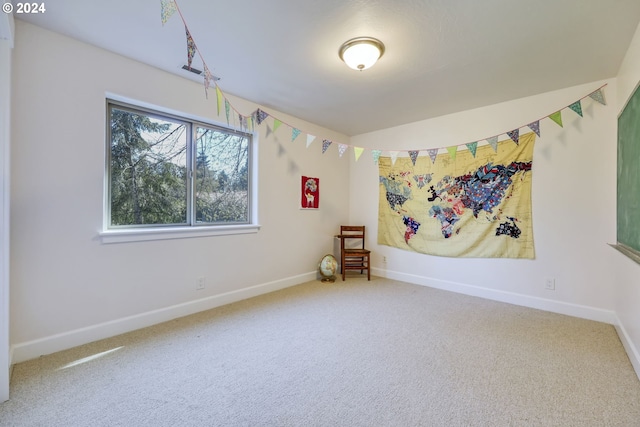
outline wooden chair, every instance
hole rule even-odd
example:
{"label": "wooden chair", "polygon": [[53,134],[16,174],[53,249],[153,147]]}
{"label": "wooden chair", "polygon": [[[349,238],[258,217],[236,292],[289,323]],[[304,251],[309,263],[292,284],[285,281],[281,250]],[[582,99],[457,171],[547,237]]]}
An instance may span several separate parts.
{"label": "wooden chair", "polygon": [[342,280],[345,281],[346,270],[360,270],[361,274],[366,270],[367,272],[367,279],[370,280],[370,251],[365,248],[365,226],[340,226],[340,234],[335,237],[340,238],[341,258],[341,266]]}

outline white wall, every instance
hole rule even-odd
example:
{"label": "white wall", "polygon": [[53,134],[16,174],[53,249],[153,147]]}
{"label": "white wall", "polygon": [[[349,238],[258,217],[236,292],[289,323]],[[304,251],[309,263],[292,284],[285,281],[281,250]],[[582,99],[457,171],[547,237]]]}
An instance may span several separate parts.
{"label": "white wall", "polygon": [[[588,98],[583,101],[584,118],[567,109],[563,111],[564,129],[547,118],[541,121],[541,138],[537,139],[534,152],[532,193],[533,213],[533,229],[536,253],[535,260],[449,258],[429,256],[376,244],[374,237],[370,244],[377,273],[412,282],[606,322],[614,323],[614,299],[610,264],[615,252],[606,244],[615,241],[616,84],[614,79],[607,82],[595,82],[561,90],[352,137],[353,145],[386,150],[445,147],[476,141],[523,126],[521,132],[527,132],[527,124],[569,105],[606,83],[605,93],[610,105],[604,106]],[[378,210],[378,171],[375,165],[360,163],[351,168],[351,188],[350,221],[365,223],[376,237]],[[545,277],[556,278],[556,291],[546,290],[543,283]],[[386,266],[381,262],[384,255],[387,260]]]}
{"label": "white wall", "polygon": [[9,396],[10,359],[9,302],[9,273],[10,267],[9,260],[10,200],[10,125],[11,73],[13,38],[13,17],[9,14],[4,14],[0,18],[0,32],[6,39],[0,37],[0,403],[7,400]]}
{"label": "white wall", "polygon": [[[103,245],[98,237],[103,222],[103,187],[105,156],[105,92],[109,92],[216,121],[227,120],[216,116],[215,96],[204,99],[204,86],[17,20],[13,78],[11,279],[11,330],[15,362],[213,306],[316,278],[317,263],[322,255],[333,250],[333,236],[348,217],[348,161],[330,153],[322,155],[319,141],[307,149],[305,133],[292,144],[290,127],[282,125],[275,134],[267,135],[267,125],[274,126],[270,118],[258,128],[259,174],[259,233],[253,234]],[[320,177],[321,203],[319,211],[299,210],[300,175]],[[268,109],[289,124],[317,136],[350,143],[347,137]],[[231,97],[233,105],[247,115],[259,106]],[[206,290],[195,291],[196,277],[206,276]]]}
{"label": "white wall", "polygon": [[[619,253],[615,253],[612,262],[607,271],[612,278],[615,301],[615,309],[618,319],[618,331],[625,346],[636,371],[640,377],[640,265]],[[618,77],[618,93],[617,111],[618,115],[640,81],[640,25],[639,25],[620,70]]]}

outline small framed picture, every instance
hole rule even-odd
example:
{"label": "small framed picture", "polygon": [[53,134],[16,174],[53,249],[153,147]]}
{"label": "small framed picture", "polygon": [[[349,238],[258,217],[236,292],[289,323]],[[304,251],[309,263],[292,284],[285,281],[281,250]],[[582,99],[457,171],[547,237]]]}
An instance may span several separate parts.
{"label": "small framed picture", "polygon": [[303,175],[301,178],[301,209],[319,209],[319,178],[308,177]]}

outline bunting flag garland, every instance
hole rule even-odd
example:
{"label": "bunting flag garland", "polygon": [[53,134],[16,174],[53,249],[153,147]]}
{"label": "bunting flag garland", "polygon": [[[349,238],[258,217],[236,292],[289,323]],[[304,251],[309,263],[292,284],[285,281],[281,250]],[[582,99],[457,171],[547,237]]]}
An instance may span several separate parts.
{"label": "bunting flag garland", "polygon": [[413,151],[409,151],[409,155],[414,166],[416,166],[415,165],[419,152],[418,150],[411,150]]}
{"label": "bunting flag garland", "polygon": [[399,152],[397,151],[390,151],[389,153],[392,163],[392,165],[395,165],[397,158],[399,154]]}
{"label": "bunting flag garland", "polygon": [[497,152],[498,136],[494,136],[492,137],[487,139],[488,144],[493,148],[494,152]]}
{"label": "bunting flag garland", "polygon": [[475,158],[477,149],[478,142],[473,142],[471,143],[467,143],[466,145],[468,149],[471,153],[474,158]]}
{"label": "bunting flag garland", "polygon": [[177,6],[174,0],[161,0],[161,19],[163,26],[177,10]]}
{"label": "bunting flag garland", "polygon": [[325,139],[323,140],[322,149],[322,150],[323,155],[332,143],[332,141]]}
{"label": "bunting flag garland", "polygon": [[[273,130],[267,125],[267,137],[274,132],[283,124],[291,127],[291,142],[295,141],[301,133],[307,133],[306,147],[309,147],[316,137],[298,128],[294,127],[259,109],[247,117],[235,109],[215,81],[220,80],[212,74],[204,59],[198,49],[179,8],[176,0],[161,0],[161,17],[163,26],[177,11],[182,20],[187,40],[187,67],[191,68],[196,53],[198,53],[203,62],[205,95],[208,100],[208,89],[214,85],[216,93],[217,115],[221,115],[223,100],[227,124],[236,126],[235,119],[238,118],[240,127],[244,130],[254,132],[254,120],[259,126],[268,117],[274,117]],[[582,100],[588,97],[603,105],[607,105],[603,90],[606,84],[569,105],[547,116],[526,125],[540,138],[540,120],[548,117],[562,128],[562,109],[569,108],[583,118]],[[443,148],[447,150],[450,158],[455,160],[458,150],[463,144],[452,146],[418,150],[400,150],[409,155],[415,167],[420,151],[427,151],[433,165],[438,157],[438,152]],[[504,133],[517,145],[520,145],[520,130],[524,125]],[[480,149],[478,139],[474,142],[465,144],[471,156],[476,158],[476,152]],[[498,154],[498,146],[499,134],[486,139],[487,143],[492,147],[494,152]],[[389,155],[393,166],[401,152],[397,150],[385,150]],[[377,164],[384,150],[371,149],[373,161]],[[351,145],[340,143],[338,149],[341,158]],[[323,155],[333,142],[327,139],[322,139],[323,143],[322,151]],[[357,161],[365,149],[360,147],[353,147]],[[234,123],[230,123],[232,115]]]}
{"label": "bunting flag garland", "polygon": [[438,151],[437,147],[436,149],[429,149],[427,150],[428,154],[432,161],[434,164],[437,157]]}
{"label": "bunting flag garland", "polygon": [[531,123],[527,125],[531,130],[535,132],[538,137],[540,137],[540,131],[539,120],[535,120],[537,121]]}
{"label": "bunting flag garland", "polygon": [[187,27],[185,25],[185,29],[187,40],[187,64],[189,69],[191,69],[192,62],[196,51],[196,46],[194,41]]}
{"label": "bunting flag garland", "polygon": [[377,165],[380,157],[382,153],[382,151],[380,150],[372,150],[372,155],[374,163],[375,164]]}
{"label": "bunting flag garland", "polygon": [[591,98],[603,105],[606,105],[606,103],[602,89],[598,89],[589,95]]}
{"label": "bunting flag garland", "polygon": [[316,136],[309,134],[308,133],[307,138],[306,147],[308,148],[314,140],[315,140]]}
{"label": "bunting flag garland", "polygon": [[561,115],[561,111],[558,111],[554,113],[547,116],[561,127],[563,127],[562,119]]}
{"label": "bunting flag garland", "polygon": [[581,117],[583,117],[582,109],[580,100],[577,101],[569,106],[569,108],[575,112]]}

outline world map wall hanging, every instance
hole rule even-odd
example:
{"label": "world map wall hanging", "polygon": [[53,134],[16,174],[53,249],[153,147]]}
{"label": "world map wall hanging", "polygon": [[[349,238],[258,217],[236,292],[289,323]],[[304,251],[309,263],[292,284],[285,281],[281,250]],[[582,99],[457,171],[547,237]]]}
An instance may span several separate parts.
{"label": "world map wall hanging", "polygon": [[517,143],[513,138],[499,142],[495,145],[472,146],[467,150],[424,156],[401,157],[394,160],[389,157],[379,157],[379,198],[378,243],[410,251],[432,255],[454,257],[505,258],[535,258],[532,225],[531,192],[533,151],[536,135],[532,132],[518,136]]}

